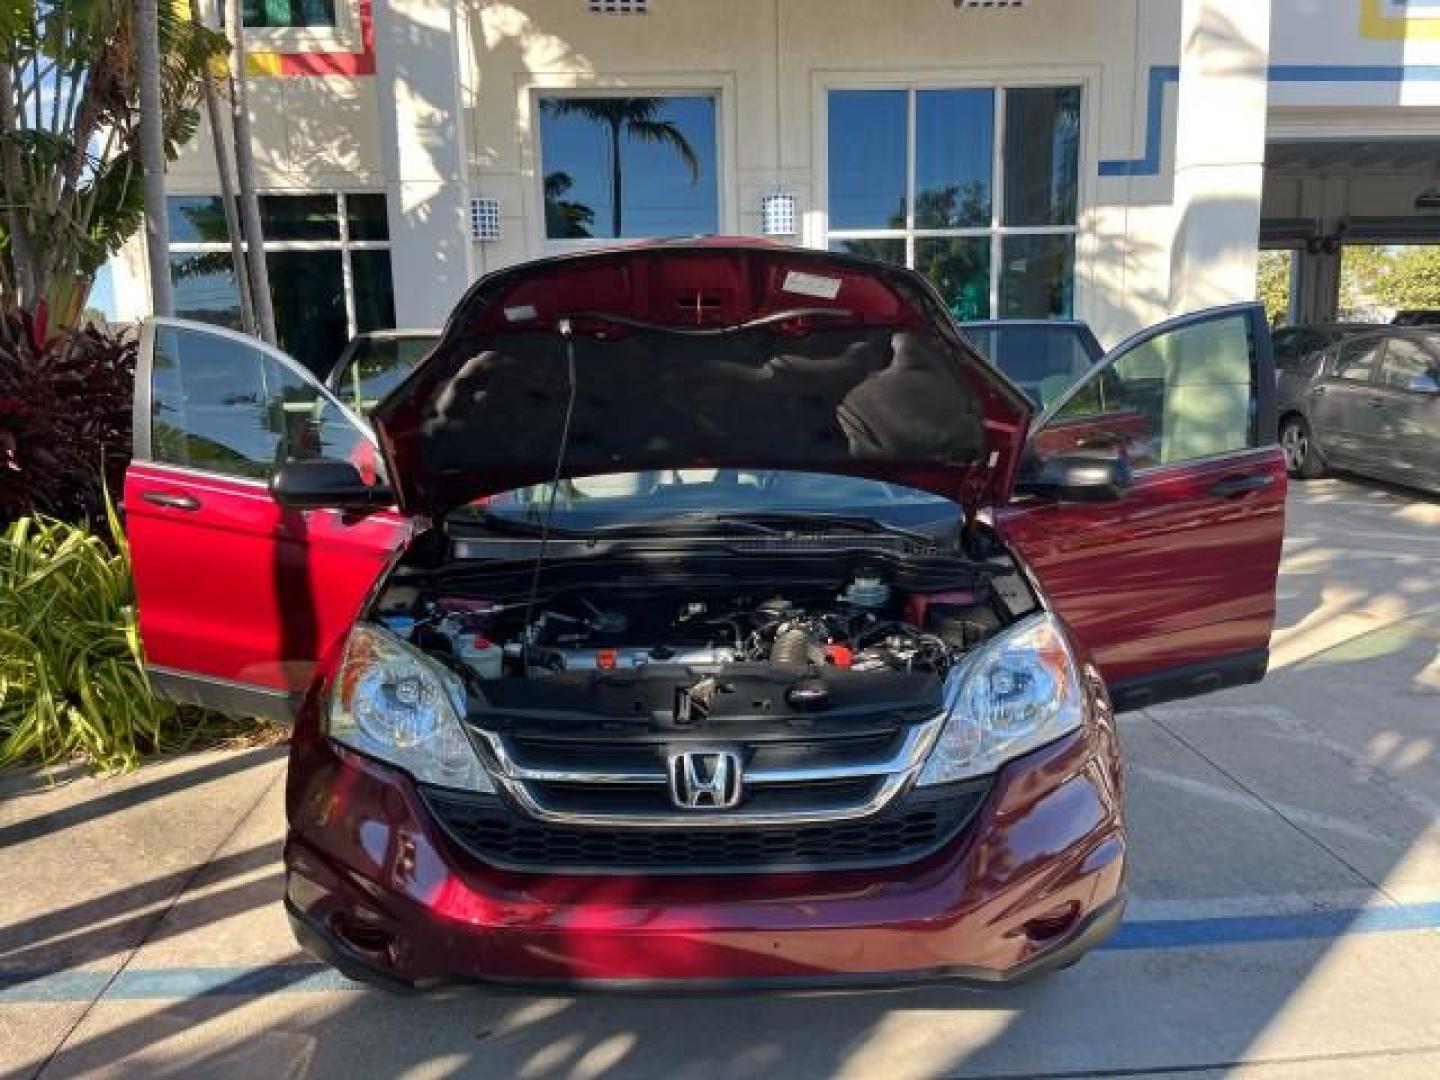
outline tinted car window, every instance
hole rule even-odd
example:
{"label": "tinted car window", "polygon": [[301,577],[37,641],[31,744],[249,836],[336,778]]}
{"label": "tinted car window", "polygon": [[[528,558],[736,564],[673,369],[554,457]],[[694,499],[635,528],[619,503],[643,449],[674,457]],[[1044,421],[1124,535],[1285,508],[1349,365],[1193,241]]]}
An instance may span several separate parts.
{"label": "tinted car window", "polygon": [[1394,389],[1409,390],[1416,381],[1431,373],[1435,368],[1435,361],[1431,354],[1417,342],[1407,338],[1394,338],[1389,341],[1381,374],[1381,384]]}
{"label": "tinted car window", "polygon": [[1296,330],[1276,330],[1272,337],[1273,353],[1277,367],[1285,367],[1288,361],[1292,361],[1300,355],[1300,332]]}
{"label": "tinted car window", "polygon": [[1276,367],[1281,370],[1297,370],[1305,368],[1311,354],[1315,351],[1323,348],[1326,343],[1325,337],[1315,331],[1293,328],[1276,331],[1273,336],[1273,351]]}
{"label": "tinted car window", "polygon": [[1329,342],[1326,335],[1314,330],[1294,328],[1277,331],[1272,338],[1276,370],[1304,377],[1313,376],[1318,370],[1320,362],[1319,354]]}
{"label": "tinted car window", "polygon": [[1368,338],[1349,342],[1341,346],[1336,363],[1335,374],[1337,378],[1349,381],[1365,382],[1371,380],[1384,344],[1383,338]]}
{"label": "tinted car window", "polygon": [[1042,433],[1044,454],[1075,446],[1124,446],[1132,465],[1137,468],[1173,463],[1240,450],[1255,443],[1252,406],[1254,395],[1254,369],[1248,324],[1244,314],[1214,318],[1177,327],[1137,345],[1091,379],[1058,413]]}
{"label": "tinted car window", "polygon": [[1440,325],[1440,309],[1411,309],[1398,312],[1392,321],[1393,325],[1408,326],[1423,326]]}
{"label": "tinted car window", "polygon": [[356,342],[346,367],[333,384],[344,401],[358,412],[368,414],[394,387],[398,385],[433,347],[437,339],[432,337],[412,338],[362,338]]}
{"label": "tinted car window", "polygon": [[964,328],[966,334],[983,355],[1015,382],[1034,400],[1043,406],[1055,400],[1088,370],[1101,354],[1098,347],[1082,328],[1066,324],[1043,325],[1014,323]]}
{"label": "tinted car window", "polygon": [[246,479],[267,480],[282,459],[321,457],[352,460],[371,478],[379,464],[366,437],[311,381],[264,350],[228,336],[181,327],[163,326],[156,328],[151,389],[152,455],[156,461]]}

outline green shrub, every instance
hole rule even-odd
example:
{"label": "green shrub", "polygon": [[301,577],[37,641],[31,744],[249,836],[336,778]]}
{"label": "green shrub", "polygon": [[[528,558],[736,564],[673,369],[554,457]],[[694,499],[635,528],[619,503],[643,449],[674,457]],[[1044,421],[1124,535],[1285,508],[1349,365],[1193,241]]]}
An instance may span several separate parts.
{"label": "green shrub", "polygon": [[80,755],[105,770],[133,768],[143,751],[161,747],[174,718],[175,708],[155,697],[143,667],[127,547],[112,508],[106,507],[115,547],[83,527],[40,516],[26,516],[11,523],[0,536],[0,766],[22,760],[53,762]]}

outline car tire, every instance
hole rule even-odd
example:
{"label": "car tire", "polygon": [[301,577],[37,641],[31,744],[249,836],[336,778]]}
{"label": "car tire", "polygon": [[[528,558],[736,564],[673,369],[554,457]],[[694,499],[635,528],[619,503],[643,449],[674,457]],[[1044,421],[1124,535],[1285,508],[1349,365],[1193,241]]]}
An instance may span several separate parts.
{"label": "car tire", "polygon": [[1325,467],[1316,447],[1311,429],[1304,417],[1293,414],[1286,417],[1280,427],[1279,441],[1285,456],[1288,474],[1294,478],[1307,480],[1321,478],[1325,473]]}

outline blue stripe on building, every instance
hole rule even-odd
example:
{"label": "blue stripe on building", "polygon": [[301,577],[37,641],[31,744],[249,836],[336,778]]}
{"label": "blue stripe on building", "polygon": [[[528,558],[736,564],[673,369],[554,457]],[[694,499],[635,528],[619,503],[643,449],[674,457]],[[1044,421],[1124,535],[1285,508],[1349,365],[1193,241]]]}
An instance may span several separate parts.
{"label": "blue stripe on building", "polygon": [[[1141,158],[1101,160],[1097,169],[1101,177],[1158,176],[1162,165],[1166,86],[1179,81],[1180,68],[1175,65],[1154,65],[1149,70],[1146,110],[1145,151]],[[1440,81],[1440,65],[1271,65],[1267,71],[1271,83],[1383,83]]]}

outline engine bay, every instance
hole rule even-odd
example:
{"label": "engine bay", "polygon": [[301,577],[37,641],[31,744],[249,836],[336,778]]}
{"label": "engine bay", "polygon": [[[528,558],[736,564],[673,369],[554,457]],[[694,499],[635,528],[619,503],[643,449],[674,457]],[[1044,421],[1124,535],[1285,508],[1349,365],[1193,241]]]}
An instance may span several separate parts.
{"label": "engine bay", "polygon": [[965,655],[1014,621],[1014,602],[990,575],[961,560],[947,560],[948,573],[897,572],[874,563],[816,575],[814,562],[800,559],[795,574],[776,573],[788,560],[771,558],[765,574],[748,573],[739,561],[728,575],[679,573],[673,565],[639,576],[612,566],[610,572],[570,574],[564,583],[549,583],[532,598],[519,577],[469,580],[439,575],[439,588],[414,588],[399,582],[380,598],[376,620],[461,675],[476,706],[534,720],[543,715],[670,727],[761,717],[796,720],[935,705],[946,675]]}

